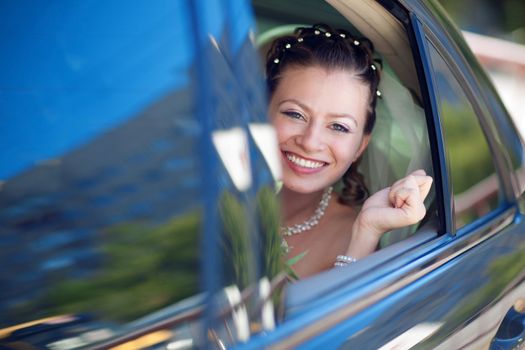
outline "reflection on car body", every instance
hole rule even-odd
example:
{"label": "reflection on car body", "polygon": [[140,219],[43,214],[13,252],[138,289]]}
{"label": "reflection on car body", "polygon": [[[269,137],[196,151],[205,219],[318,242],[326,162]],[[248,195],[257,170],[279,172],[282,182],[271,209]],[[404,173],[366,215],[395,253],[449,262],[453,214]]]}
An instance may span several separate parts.
{"label": "reflection on car body", "polygon": [[[236,347],[241,348],[335,348],[372,349],[406,348],[441,349],[477,348],[510,349],[520,345],[525,334],[525,288],[524,163],[523,143],[492,85],[463,40],[436,1],[300,0],[246,2],[229,0],[124,3],[118,2],[8,4],[0,15],[2,62],[1,86],[0,171],[0,284],[0,345],[15,349],[21,343],[58,348],[109,348],[118,346],[164,348]],[[373,192],[416,168],[423,168],[436,179],[427,203],[427,215],[421,224],[388,233],[375,253],[346,268],[330,270],[303,280],[290,280],[288,263],[283,261],[279,233],[278,169],[273,131],[266,118],[266,99],[259,58],[268,42],[298,24],[323,22],[371,38],[384,64],[377,128],[361,166]],[[39,328],[38,341],[24,333],[24,339],[13,337],[53,316],[90,314],[90,330],[103,336],[90,338],[67,335],[56,328]]]}

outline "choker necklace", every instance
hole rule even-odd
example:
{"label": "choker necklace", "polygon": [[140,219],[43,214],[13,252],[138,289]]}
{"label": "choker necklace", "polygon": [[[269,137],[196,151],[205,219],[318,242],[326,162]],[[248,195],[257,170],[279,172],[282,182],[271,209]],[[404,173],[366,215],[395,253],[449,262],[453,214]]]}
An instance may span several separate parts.
{"label": "choker necklace", "polygon": [[331,186],[324,190],[321,201],[319,203],[313,215],[302,223],[291,226],[280,227],[280,231],[282,238],[281,245],[287,254],[290,251],[292,247],[289,247],[285,239],[285,236],[290,236],[304,232],[309,230],[318,224],[320,219],[324,216],[326,208],[327,208],[330,200],[333,189],[333,187]]}

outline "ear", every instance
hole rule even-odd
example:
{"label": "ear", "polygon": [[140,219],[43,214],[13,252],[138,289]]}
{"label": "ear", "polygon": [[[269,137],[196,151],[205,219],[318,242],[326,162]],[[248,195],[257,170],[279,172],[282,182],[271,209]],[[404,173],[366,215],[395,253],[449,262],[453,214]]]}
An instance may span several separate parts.
{"label": "ear", "polygon": [[369,143],[371,138],[371,134],[367,134],[369,135],[363,135],[363,137],[361,143],[353,161],[355,162],[360,157],[367,147]]}

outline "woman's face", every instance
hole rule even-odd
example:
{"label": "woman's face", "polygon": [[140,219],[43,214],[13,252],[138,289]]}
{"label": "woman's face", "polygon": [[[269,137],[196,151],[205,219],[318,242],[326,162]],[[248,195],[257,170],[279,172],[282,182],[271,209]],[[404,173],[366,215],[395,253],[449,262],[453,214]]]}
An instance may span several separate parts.
{"label": "woman's face", "polygon": [[313,66],[309,67],[291,67],[282,72],[280,81],[271,98],[269,112],[277,132],[282,164],[284,185],[290,190],[302,193],[312,193],[323,189],[339,180],[353,162],[357,159],[367,146],[370,135],[363,135],[369,94],[368,86],[357,80],[351,73],[344,70],[327,70],[321,67]]}

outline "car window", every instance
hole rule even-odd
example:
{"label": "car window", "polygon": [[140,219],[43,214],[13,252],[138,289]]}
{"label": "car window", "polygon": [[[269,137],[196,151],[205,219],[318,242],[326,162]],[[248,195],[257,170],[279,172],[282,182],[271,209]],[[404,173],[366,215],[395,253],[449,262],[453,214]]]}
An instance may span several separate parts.
{"label": "car window", "polygon": [[[269,43],[275,38],[289,33],[299,24],[326,23],[335,28],[343,28],[358,36],[366,36],[373,42],[378,58],[382,60],[382,77],[379,87],[382,97],[378,100],[376,125],[372,133],[372,140],[364,154],[360,169],[364,175],[371,192],[390,186],[393,182],[416,169],[424,169],[430,176],[434,174],[431,155],[425,101],[420,85],[413,52],[415,45],[404,23],[409,21],[408,17],[400,20],[375,1],[347,1],[343,4],[335,1],[329,3],[314,0],[262,1],[254,0],[253,4],[259,31],[257,40],[261,56],[265,58]],[[285,295],[285,317],[291,317],[324,302],[343,287],[353,288],[356,276],[371,276],[373,271],[384,271],[389,268],[392,256],[401,256],[412,248],[437,236],[437,208],[434,184],[425,203],[428,210],[423,225],[419,224],[386,233],[380,243],[381,250],[361,260],[345,271],[348,284],[341,282],[340,272],[333,269],[288,286]],[[404,11],[398,7],[398,14]]]}
{"label": "car window", "polygon": [[[258,321],[259,330],[270,325],[271,311],[261,320],[260,307],[268,305],[251,300],[269,300],[269,279],[282,268],[278,261],[259,261],[263,249],[276,251],[270,233],[278,234],[278,207],[273,195],[274,175],[269,167],[273,148],[257,146],[273,140],[271,130],[265,121],[265,98],[260,76],[251,66],[256,60],[249,33],[252,12],[239,1],[225,11],[220,2],[173,1],[139,2],[130,7],[119,1],[83,3],[58,2],[28,6],[27,2],[5,5],[0,15],[0,72],[0,285],[0,344],[23,344],[60,349],[119,339],[134,331],[151,333],[141,346],[194,344],[206,341],[203,316],[220,315],[206,326],[215,329],[215,343],[229,344],[245,338],[251,321]],[[229,310],[242,300],[251,306],[249,314]],[[199,11],[201,23],[194,23],[191,10]],[[250,285],[253,292],[240,294]],[[230,25],[227,37],[222,26]]]}
{"label": "car window", "polygon": [[[326,23],[333,27],[346,29],[355,35],[368,37],[373,43],[376,50],[376,57],[382,61],[381,81],[379,87],[381,97],[378,101],[376,112],[377,116],[370,144],[363,155],[359,168],[371,193],[390,186],[397,180],[417,169],[424,169],[429,175],[433,174],[426,118],[408,34],[402,24],[377,3],[370,4],[359,1],[351,1],[344,5],[338,6],[336,1],[333,5],[318,0],[300,1],[263,1],[253,0],[259,32],[258,41],[261,55],[264,59],[270,42],[277,37],[291,33],[296,26],[305,24]],[[387,233],[382,237],[380,247],[387,247],[413,234],[419,225],[414,225]],[[429,209],[435,198],[434,186],[426,200],[426,205]],[[371,26],[369,18],[373,18],[377,26]],[[435,212],[433,207],[427,215],[431,216]],[[302,11],[296,11],[299,6]]]}
{"label": "car window", "polygon": [[[190,23],[184,16],[187,7],[181,2],[158,6],[142,3],[115,16],[103,3],[55,3],[39,10],[14,3],[3,9],[0,32],[13,34],[1,43],[2,57],[1,91],[0,164],[0,254],[3,267],[0,296],[0,328],[45,318],[68,315],[62,326],[72,336],[91,332],[96,336],[90,341],[101,340],[119,333],[121,326],[199,293],[199,243],[202,220],[201,163],[197,152],[202,126],[193,118],[195,107],[194,79],[191,73],[193,44],[183,32],[191,31]],[[35,333],[34,337],[49,338],[49,343],[61,341],[60,337]],[[172,29],[173,18],[181,27],[180,32]]]}
{"label": "car window", "polygon": [[473,107],[453,73],[435,47],[430,43],[429,50],[438,96],[438,103],[450,171],[454,201],[455,223],[455,228],[458,229],[489,212],[498,206],[498,198],[499,186],[492,155],[486,138]]}

